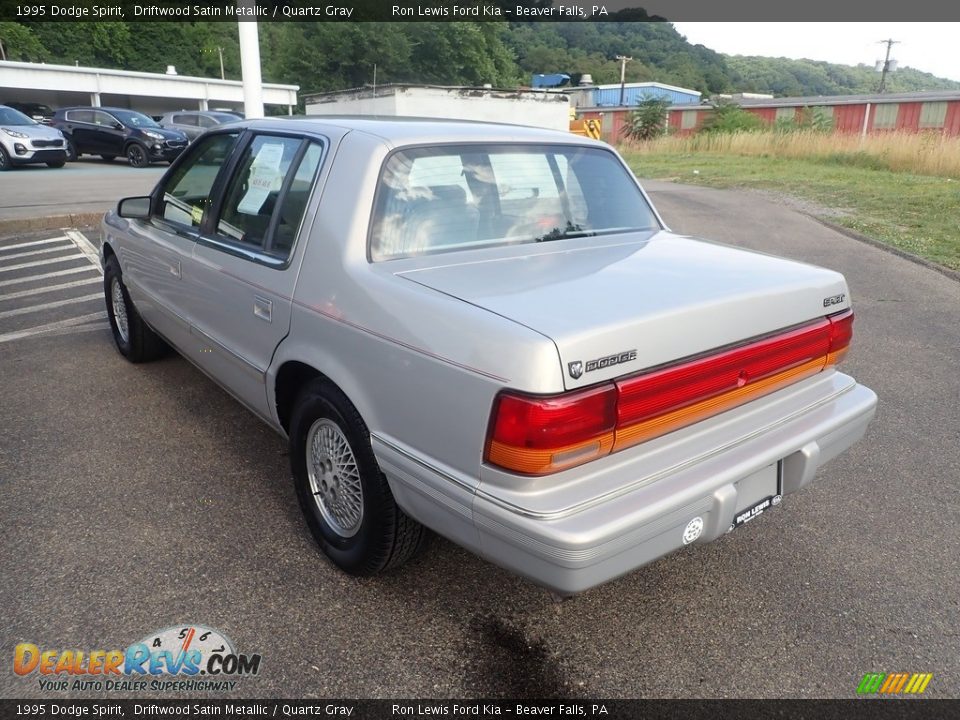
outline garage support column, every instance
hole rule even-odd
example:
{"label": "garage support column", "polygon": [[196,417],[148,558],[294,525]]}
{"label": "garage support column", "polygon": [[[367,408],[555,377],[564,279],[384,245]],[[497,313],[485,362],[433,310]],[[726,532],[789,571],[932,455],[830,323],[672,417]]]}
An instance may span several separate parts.
{"label": "garage support column", "polygon": [[[244,111],[246,119],[264,118],[264,111],[262,97],[262,84],[260,54],[257,21],[238,21],[244,103]],[[246,9],[255,7],[253,0],[237,0],[237,7]],[[251,9],[247,12],[252,16],[255,11]]]}
{"label": "garage support column", "polygon": [[292,116],[293,114],[293,105],[288,105],[288,116]]}
{"label": "garage support column", "polygon": [[199,102],[199,110],[204,112],[209,110],[208,104],[208,100],[206,99],[200,99]]}
{"label": "garage support column", "polygon": [[101,103],[100,92],[95,92],[90,94],[90,102],[91,106],[96,107],[100,107]]}

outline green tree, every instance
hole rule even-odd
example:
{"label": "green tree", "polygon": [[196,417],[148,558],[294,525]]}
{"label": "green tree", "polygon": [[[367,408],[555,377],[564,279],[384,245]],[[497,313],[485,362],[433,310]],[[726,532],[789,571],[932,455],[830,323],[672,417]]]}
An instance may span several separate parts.
{"label": "green tree", "polygon": [[631,111],[622,130],[623,136],[635,140],[651,140],[666,134],[667,128],[666,120],[669,101],[662,98],[647,97],[642,100],[635,109]]}
{"label": "green tree", "polygon": [[13,61],[42,62],[47,60],[51,54],[29,28],[15,22],[0,22],[0,41],[5,59]]}

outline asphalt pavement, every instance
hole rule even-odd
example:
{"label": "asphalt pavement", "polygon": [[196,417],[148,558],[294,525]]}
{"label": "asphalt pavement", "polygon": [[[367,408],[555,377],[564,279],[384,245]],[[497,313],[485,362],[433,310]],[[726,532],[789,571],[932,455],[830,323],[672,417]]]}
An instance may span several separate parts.
{"label": "asphalt pavement", "polygon": [[[844,369],[877,392],[881,405],[864,440],[822,469],[816,481],[772,512],[707,546],[693,546],[613,582],[564,602],[440,538],[411,565],[385,577],[357,580],[328,565],[308,535],[294,496],[285,443],[187,362],[174,355],[136,367],[116,353],[102,319],[2,341],[5,334],[98,311],[85,301],[7,316],[1,313],[42,303],[42,293],[3,300],[11,291],[65,282],[58,277],[0,290],[0,507],[3,628],[0,645],[10,657],[17,642],[48,648],[117,649],[163,628],[196,622],[223,632],[241,652],[262,654],[261,674],[241,680],[233,697],[852,697],[865,672],[934,673],[926,697],[960,697],[960,562],[957,554],[960,464],[960,282],[829,229],[816,221],[753,194],[650,182],[652,197],[673,229],[820,264],[846,273],[857,316],[853,348]],[[36,676],[16,677],[8,665],[0,673],[0,697],[89,697],[90,693],[41,691]],[[65,235],[51,232],[0,239],[0,282],[41,267],[9,271],[11,246]],[[61,291],[60,300],[97,291],[93,284]]]}

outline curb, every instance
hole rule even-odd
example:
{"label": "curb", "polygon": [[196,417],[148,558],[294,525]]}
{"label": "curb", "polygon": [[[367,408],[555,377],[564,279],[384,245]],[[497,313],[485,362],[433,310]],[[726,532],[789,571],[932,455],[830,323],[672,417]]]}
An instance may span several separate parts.
{"label": "curb", "polygon": [[69,227],[79,227],[98,226],[103,216],[104,212],[87,212],[81,213],[67,214],[35,218],[9,219],[0,219],[0,235],[41,230],[59,229]]}
{"label": "curb", "polygon": [[804,214],[832,230],[846,236],[897,256],[914,263],[935,271],[955,281],[960,282],[960,272],[895,247],[832,222],[808,213]]}

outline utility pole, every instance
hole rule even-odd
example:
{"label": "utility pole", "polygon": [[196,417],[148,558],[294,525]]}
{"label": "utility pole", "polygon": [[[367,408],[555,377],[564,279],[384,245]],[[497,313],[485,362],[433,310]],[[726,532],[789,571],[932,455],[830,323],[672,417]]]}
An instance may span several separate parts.
{"label": "utility pole", "polygon": [[890,56],[892,45],[901,42],[891,39],[878,41],[879,44],[886,44],[887,46],[885,59],[882,66],[882,74],[878,92],[882,94],[885,90],[885,82],[887,73],[895,69],[896,67],[896,60],[891,61]]}
{"label": "utility pole", "polygon": [[615,59],[621,63],[620,83],[621,87],[619,103],[619,106],[623,107],[625,100],[625,69],[626,63],[632,60],[632,57],[617,55]]}
{"label": "utility pole", "polygon": [[224,65],[223,58],[223,47],[217,46],[218,47],[204,49],[200,52],[213,52],[215,49],[218,53],[220,66],[221,79],[225,79]]}

